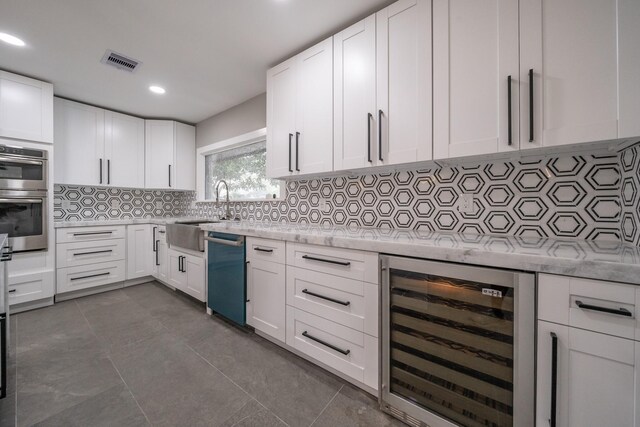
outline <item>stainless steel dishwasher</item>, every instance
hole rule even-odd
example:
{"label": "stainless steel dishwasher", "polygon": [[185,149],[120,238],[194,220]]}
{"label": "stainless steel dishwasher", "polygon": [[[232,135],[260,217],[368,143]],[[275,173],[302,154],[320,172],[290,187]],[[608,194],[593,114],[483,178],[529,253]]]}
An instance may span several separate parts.
{"label": "stainless steel dishwasher", "polygon": [[382,357],[380,397],[382,409],[413,426],[482,426],[501,427],[506,426],[529,427],[534,425],[535,339],[535,275],[527,273],[389,256],[381,256],[382,294]]}

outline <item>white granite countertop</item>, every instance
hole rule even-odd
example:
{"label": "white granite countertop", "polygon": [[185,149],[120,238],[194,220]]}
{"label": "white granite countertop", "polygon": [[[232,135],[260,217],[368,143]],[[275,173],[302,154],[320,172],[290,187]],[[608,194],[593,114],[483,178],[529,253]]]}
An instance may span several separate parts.
{"label": "white granite countertop", "polygon": [[[202,225],[203,230],[224,232],[241,235],[359,250],[477,265],[622,282],[640,285],[640,248],[626,243],[530,237],[509,237],[409,230],[364,228],[287,223],[253,222],[224,222]],[[154,224],[162,225],[178,221],[195,220],[208,221],[204,218],[181,217],[177,218],[148,218],[117,220],[55,222],[57,228],[109,225]]]}
{"label": "white granite countertop", "polygon": [[195,217],[154,217],[152,218],[138,218],[114,220],[99,220],[65,221],[58,221],[54,222],[54,228],[69,228],[78,227],[101,226],[126,225],[145,224],[164,225],[181,221],[210,221],[210,219]]}
{"label": "white granite countertop", "polygon": [[467,235],[455,233],[403,230],[395,230],[284,223],[252,222],[223,222],[201,226],[204,230],[304,243],[445,261],[511,269],[614,281],[640,285],[640,248],[625,243],[525,237],[503,237],[484,235]]}

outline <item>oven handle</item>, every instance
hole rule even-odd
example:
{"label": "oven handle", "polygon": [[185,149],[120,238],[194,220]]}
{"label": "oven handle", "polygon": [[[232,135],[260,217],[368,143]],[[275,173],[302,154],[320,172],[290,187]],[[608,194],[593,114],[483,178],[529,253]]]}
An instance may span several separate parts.
{"label": "oven handle", "polygon": [[14,198],[0,198],[0,203],[13,203],[19,201],[19,202],[28,203],[44,203],[44,199],[38,199],[24,198],[16,197]]}
{"label": "oven handle", "polygon": [[33,165],[43,166],[43,161],[31,160],[16,158],[14,157],[0,156],[0,161],[5,161],[15,163]]}

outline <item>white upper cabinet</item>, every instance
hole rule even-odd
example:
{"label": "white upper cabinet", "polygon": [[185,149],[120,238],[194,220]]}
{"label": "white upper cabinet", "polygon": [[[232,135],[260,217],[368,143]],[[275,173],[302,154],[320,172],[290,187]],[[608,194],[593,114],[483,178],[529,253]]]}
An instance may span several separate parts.
{"label": "white upper cabinet", "polygon": [[60,184],[85,185],[97,185],[139,188],[144,187],[144,120],[138,118],[55,97],[54,115],[55,119],[55,151],[54,182]]}
{"label": "white upper cabinet", "polygon": [[334,170],[358,169],[373,165],[377,162],[377,151],[375,125],[376,101],[376,19],[373,15],[333,36],[334,51]]}
{"label": "white upper cabinet", "polygon": [[175,188],[181,190],[195,190],[196,186],[196,166],[195,127],[181,123],[176,122],[176,146],[175,151],[176,179]]}
{"label": "white upper cabinet", "polygon": [[144,120],[139,118],[109,111],[105,111],[105,134],[106,184],[119,187],[144,188],[145,125]]}
{"label": "white upper cabinet", "polygon": [[6,72],[0,70],[0,137],[10,138],[49,143],[53,143],[53,86],[48,83]]}
{"label": "white upper cabinet", "polygon": [[167,120],[146,120],[145,125],[145,188],[159,189],[195,190],[195,127]]}
{"label": "white upper cabinet", "polygon": [[302,174],[328,172],[333,170],[333,47],[331,37],[268,71],[267,76],[267,176],[274,178]]}
{"label": "white upper cabinet", "polygon": [[294,136],[295,148],[294,171],[303,174],[329,172],[333,170],[333,46],[332,37],[299,54],[296,58],[297,76],[296,132]]}
{"label": "white upper cabinet", "polygon": [[105,121],[104,110],[91,106],[55,97],[54,115],[55,119],[55,151],[54,182],[58,184],[87,185],[106,185],[104,150],[105,134]]}
{"label": "white upper cabinet", "polygon": [[519,53],[518,0],[433,0],[433,36],[434,158],[439,159],[478,155],[517,150],[519,146]]}
{"label": "white upper cabinet", "polygon": [[376,13],[377,45],[377,122],[379,137],[378,164],[390,165],[432,160],[432,53],[431,0],[401,0]]}
{"label": "white upper cabinet", "polygon": [[[640,89],[638,43],[640,39],[640,3],[636,0],[521,0],[520,5],[521,45],[521,68],[520,79],[523,83],[521,101],[521,148],[559,145],[620,138],[640,135]],[[533,89],[529,84],[529,70],[532,70]]]}
{"label": "white upper cabinet", "polygon": [[296,106],[296,58],[292,58],[269,70],[267,74],[267,176],[271,178],[283,177],[293,173],[293,158],[292,147],[296,124],[295,120]]}

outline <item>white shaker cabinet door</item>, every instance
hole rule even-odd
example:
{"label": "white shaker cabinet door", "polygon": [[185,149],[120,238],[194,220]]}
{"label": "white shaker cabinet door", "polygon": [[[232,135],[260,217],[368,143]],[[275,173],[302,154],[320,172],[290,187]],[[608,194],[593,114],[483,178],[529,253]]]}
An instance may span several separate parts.
{"label": "white shaker cabinet door", "polygon": [[118,187],[144,188],[145,152],[145,123],[143,119],[110,111],[105,111],[105,146],[106,170],[104,176],[107,185]]}
{"label": "white shaker cabinet door", "polygon": [[376,14],[377,47],[377,99],[378,109],[376,117],[381,135],[379,142],[378,164],[389,165],[432,160],[432,36],[431,15],[432,5],[431,0],[399,0]]}
{"label": "white shaker cabinet door", "polygon": [[[521,104],[522,148],[560,145],[621,138],[640,134],[640,126],[637,118],[640,113],[640,84],[638,50],[640,3],[636,0],[520,0],[521,32],[521,75],[522,89]],[[528,82],[531,69],[533,88]]]}
{"label": "white shaker cabinet door", "polygon": [[54,115],[55,121],[55,153],[54,182],[60,184],[91,185],[106,185],[106,162],[104,149],[105,143],[105,111],[99,108],[55,97]]}
{"label": "white shaker cabinet door", "polygon": [[153,274],[153,257],[155,254],[153,250],[155,242],[152,241],[151,224],[143,224],[139,225],[131,225],[127,226],[127,280],[148,276]]}
{"label": "white shaker cabinet door", "polygon": [[175,188],[176,176],[176,170],[174,162],[175,146],[175,122],[163,120],[145,120],[145,187],[155,189],[171,189]]}
{"label": "white shaker cabinet door", "polygon": [[176,122],[175,155],[176,178],[175,189],[184,190],[195,191],[196,187],[196,168],[195,127],[181,123]]}
{"label": "white shaker cabinet door", "polygon": [[184,274],[186,274],[186,279],[184,292],[204,303],[205,300],[205,273],[206,263],[204,258],[190,255],[185,255],[183,261],[183,266]]}
{"label": "white shaker cabinet door", "polygon": [[0,137],[12,138],[26,140],[49,143],[53,143],[53,88],[51,84],[7,72],[0,71]]}
{"label": "white shaker cabinet door", "polygon": [[376,15],[372,15],[333,36],[334,56],[334,170],[356,169],[374,165],[377,154],[375,125],[376,109]]}
{"label": "white shaker cabinet door", "polygon": [[297,79],[296,104],[296,132],[294,136],[295,154],[293,161],[295,173],[306,174],[328,172],[333,170],[333,43],[331,37],[296,56]]}
{"label": "white shaker cabinet door", "polygon": [[554,338],[556,343],[556,405],[555,414],[557,427],[612,426],[623,426],[636,427],[640,425],[638,408],[640,384],[638,351],[640,346],[637,342],[626,339],[542,321],[538,321],[537,406],[537,427],[548,427],[554,415],[552,408]]}
{"label": "white shaker cabinet door", "polygon": [[519,144],[519,51],[518,0],[433,0],[434,89],[434,159],[443,159],[518,150]]}
{"label": "white shaker cabinet door", "polygon": [[293,138],[296,131],[296,58],[294,57],[271,69],[267,73],[267,176],[272,179],[291,175],[293,171]]}
{"label": "white shaker cabinet door", "polygon": [[247,323],[256,329],[282,342],[286,341],[285,325],[286,293],[286,265],[255,259],[250,259],[247,265],[247,290],[248,294],[247,311]]}

